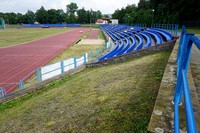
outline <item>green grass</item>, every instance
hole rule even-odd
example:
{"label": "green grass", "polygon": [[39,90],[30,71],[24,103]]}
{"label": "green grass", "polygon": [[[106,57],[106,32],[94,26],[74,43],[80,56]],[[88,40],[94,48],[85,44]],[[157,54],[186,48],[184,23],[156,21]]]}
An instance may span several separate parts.
{"label": "green grass", "polygon": [[[200,29],[198,29],[186,28],[187,32],[189,33],[200,34]],[[179,29],[179,33],[180,32],[183,30]]]}
{"label": "green grass", "polygon": [[99,30],[99,38],[106,41],[107,40],[105,36],[101,30]]}
{"label": "green grass", "polygon": [[95,24],[91,23],[93,24],[81,24],[81,26],[92,27],[97,27],[101,25],[99,24]]}
{"label": "green grass", "polygon": [[83,56],[83,54],[90,51],[90,50],[94,50],[100,46],[102,46],[101,44],[97,44],[91,45],[92,44],[87,44],[81,45],[75,44],[71,46],[65,50],[60,54],[53,59],[50,63],[55,62],[56,62],[70,58],[77,56],[75,57],[80,58],[78,57]]}
{"label": "green grass", "polygon": [[5,47],[14,45],[23,43],[32,41],[38,39],[39,39],[53,35],[60,33],[62,33],[70,30],[70,28],[23,28],[19,29],[15,28],[12,29],[0,30],[0,47]]}
{"label": "green grass", "polygon": [[42,90],[36,92],[9,102],[0,105],[0,132],[146,132],[157,94],[163,72],[170,53],[171,52],[162,52],[127,61],[122,63],[95,68],[88,68],[79,73],[53,82]]}

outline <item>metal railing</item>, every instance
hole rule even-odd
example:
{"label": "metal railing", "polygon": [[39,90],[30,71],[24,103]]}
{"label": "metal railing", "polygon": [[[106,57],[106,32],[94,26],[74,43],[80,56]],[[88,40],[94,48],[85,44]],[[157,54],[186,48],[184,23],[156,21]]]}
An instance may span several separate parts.
{"label": "metal railing", "polygon": [[[0,98],[3,97],[14,94],[15,93],[18,91],[25,89],[30,86],[36,84],[40,83],[45,79],[45,80],[49,78],[44,78],[42,78],[48,74],[53,74],[49,77],[51,78],[60,74],[62,74],[67,71],[73,69],[77,68],[80,65],[84,64],[88,62],[97,60],[100,57],[111,47],[111,40],[110,40],[105,44],[104,44],[96,49],[84,54],[82,57],[78,58],[77,57],[71,58],[74,60],[70,63],[65,63],[65,61],[69,60],[69,59],[52,64],[42,67],[38,68],[34,70],[23,78],[18,82],[12,83],[0,83]],[[45,70],[43,68],[53,65],[58,63],[58,67],[56,68],[51,68],[47,70],[44,72],[41,70]],[[61,72],[56,72],[56,71],[60,71]],[[71,67],[72,66],[74,67]]]}
{"label": "metal railing", "polygon": [[196,123],[194,118],[194,114],[192,104],[189,87],[188,82],[187,73],[189,65],[191,52],[192,48],[192,45],[195,44],[198,48],[200,51],[200,40],[193,34],[187,32],[184,26],[182,29],[180,41],[177,58],[177,79],[174,97],[174,131],[175,133],[179,133],[180,132],[179,125],[180,127],[179,116],[179,105],[183,95],[184,99],[184,106],[185,110],[186,122],[187,132],[191,133],[195,133],[199,132],[197,130]]}
{"label": "metal railing", "polygon": [[152,23],[151,28],[157,28],[166,30],[176,35],[177,37],[178,31],[178,24],[153,24]]}

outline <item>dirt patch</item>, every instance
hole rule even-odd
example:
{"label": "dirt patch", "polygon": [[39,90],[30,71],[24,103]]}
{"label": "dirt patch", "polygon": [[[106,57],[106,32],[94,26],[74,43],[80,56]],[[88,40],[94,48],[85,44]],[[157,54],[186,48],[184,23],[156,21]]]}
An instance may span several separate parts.
{"label": "dirt patch", "polygon": [[82,40],[77,43],[78,44],[104,44],[105,42],[105,40],[99,39],[80,39]]}

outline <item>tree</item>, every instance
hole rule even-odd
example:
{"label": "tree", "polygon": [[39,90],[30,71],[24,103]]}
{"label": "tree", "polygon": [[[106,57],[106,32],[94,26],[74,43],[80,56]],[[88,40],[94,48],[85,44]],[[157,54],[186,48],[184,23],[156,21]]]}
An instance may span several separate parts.
{"label": "tree", "polygon": [[33,12],[29,10],[28,10],[26,14],[24,16],[23,14],[23,19],[22,23],[30,24],[34,24],[32,23],[36,22],[36,17],[34,13],[35,12]]}
{"label": "tree", "polygon": [[[59,20],[60,17],[59,16],[61,15],[57,12],[57,10],[54,9],[51,9],[47,11],[49,17],[48,17],[48,23],[55,24],[55,23],[59,23],[61,21]],[[62,20],[61,20],[62,21]]]}
{"label": "tree", "polygon": [[74,14],[70,14],[68,17],[68,23],[76,23],[77,22],[76,17]]}
{"label": "tree", "polygon": [[48,19],[49,17],[47,12],[44,8],[43,6],[38,10],[36,12],[36,19],[39,23],[43,24],[48,23]]}
{"label": "tree", "polygon": [[72,2],[73,3],[71,3],[66,6],[67,10],[67,14],[70,15],[68,14],[73,14],[77,11],[78,7],[77,4]]}
{"label": "tree", "polygon": [[85,9],[83,8],[78,10],[77,9],[78,21],[80,23],[86,23],[87,21],[87,13]]}

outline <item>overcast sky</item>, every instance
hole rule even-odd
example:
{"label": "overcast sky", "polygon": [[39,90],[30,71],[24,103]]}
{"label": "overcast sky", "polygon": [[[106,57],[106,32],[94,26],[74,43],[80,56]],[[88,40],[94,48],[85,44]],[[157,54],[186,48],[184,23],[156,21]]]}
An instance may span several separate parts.
{"label": "overcast sky", "polygon": [[62,10],[66,11],[66,5],[72,2],[78,3],[77,4],[79,8],[81,8],[83,7],[88,10],[91,9],[96,10],[94,11],[99,10],[104,14],[111,14],[117,9],[122,9],[120,8],[125,7],[129,4],[138,4],[139,0],[0,0],[0,12],[8,12],[23,13],[23,14],[27,12],[27,10],[30,10],[34,12],[42,6],[46,9],[52,9],[50,8],[57,9],[64,9]]}

